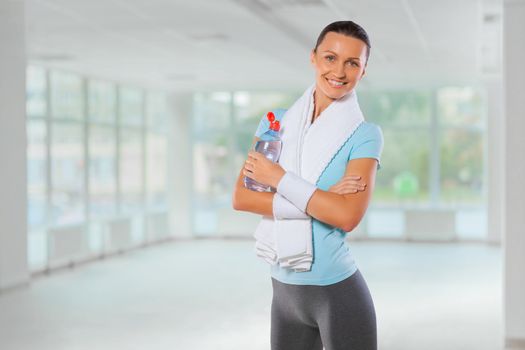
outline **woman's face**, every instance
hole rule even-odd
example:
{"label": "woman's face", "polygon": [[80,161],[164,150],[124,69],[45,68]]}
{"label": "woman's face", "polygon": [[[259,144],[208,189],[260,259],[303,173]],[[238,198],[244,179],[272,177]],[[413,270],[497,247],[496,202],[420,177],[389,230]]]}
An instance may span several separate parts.
{"label": "woman's face", "polygon": [[358,39],[334,32],[328,32],[321,43],[317,48],[315,53],[312,49],[311,56],[311,62],[316,71],[316,90],[322,93],[331,99],[338,99],[352,91],[359,81],[365,74],[367,45],[364,42]]}

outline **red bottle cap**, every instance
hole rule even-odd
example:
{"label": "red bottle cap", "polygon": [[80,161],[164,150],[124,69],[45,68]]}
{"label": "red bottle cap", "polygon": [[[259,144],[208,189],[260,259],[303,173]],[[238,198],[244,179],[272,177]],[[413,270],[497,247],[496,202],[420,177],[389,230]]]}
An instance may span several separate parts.
{"label": "red bottle cap", "polygon": [[267,113],[267,119],[271,122],[273,122],[275,119],[275,114],[274,116],[273,111],[272,113],[271,111]]}
{"label": "red bottle cap", "polygon": [[280,124],[279,120],[276,120],[270,124],[270,129],[277,132],[280,130]]}

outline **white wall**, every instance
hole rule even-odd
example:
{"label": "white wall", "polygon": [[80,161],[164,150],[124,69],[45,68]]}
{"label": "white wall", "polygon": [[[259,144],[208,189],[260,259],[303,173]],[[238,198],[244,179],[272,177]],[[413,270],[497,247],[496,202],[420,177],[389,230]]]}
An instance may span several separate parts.
{"label": "white wall", "polygon": [[489,243],[500,244],[503,232],[503,204],[504,194],[503,190],[504,172],[504,157],[503,146],[504,140],[503,136],[504,132],[503,95],[501,78],[486,81],[485,85],[487,92],[487,153],[486,158],[488,162],[487,171],[487,188],[488,192],[487,197],[487,240]]}
{"label": "white wall", "polygon": [[504,331],[507,347],[514,349],[525,349],[525,181],[525,139],[524,135],[525,127],[525,71],[524,67],[525,57],[525,1],[504,0],[504,78],[505,100],[505,174],[504,223],[505,227],[504,234],[504,318],[505,326]]}
{"label": "white wall", "polygon": [[24,1],[0,1],[0,153],[0,289],[11,287],[28,281],[27,256],[26,199],[26,131],[25,108],[25,71],[26,67],[25,44]]}
{"label": "white wall", "polygon": [[193,167],[191,151],[191,126],[192,106],[193,98],[191,93],[173,93],[168,98],[168,109],[170,117],[170,126],[171,130],[170,141],[170,154],[174,156],[169,161],[168,179],[170,204],[170,226],[172,231],[172,235],[178,238],[189,238],[193,236],[192,229],[192,216],[191,211],[193,179]]}

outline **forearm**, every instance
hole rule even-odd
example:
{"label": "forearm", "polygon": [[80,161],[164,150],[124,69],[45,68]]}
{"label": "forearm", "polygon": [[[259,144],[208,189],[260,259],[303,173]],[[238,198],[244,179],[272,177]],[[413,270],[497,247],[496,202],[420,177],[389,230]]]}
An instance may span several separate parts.
{"label": "forearm", "polygon": [[277,184],[276,188],[278,193],[286,198],[298,208],[318,220],[326,223],[330,225],[342,228],[347,226],[346,222],[347,216],[345,212],[347,205],[345,198],[339,194],[323,191],[318,188],[313,184],[293,172],[288,171],[281,178]]}
{"label": "forearm", "polygon": [[347,232],[352,230],[354,226],[358,224],[355,221],[358,208],[354,208],[357,210],[352,210],[352,208],[348,208],[348,199],[342,195],[335,193],[316,189],[308,202],[306,209],[307,214],[322,222],[332,226],[340,228]]}
{"label": "forearm", "polygon": [[241,187],[237,187],[234,193],[233,202],[233,209],[241,211],[245,211],[266,216],[273,216],[273,202],[274,192],[260,192],[249,190],[243,186]]}
{"label": "forearm", "polygon": [[244,182],[244,176],[241,168],[233,191],[232,204],[234,210],[250,212],[266,216],[273,216],[272,205],[274,193],[272,192],[261,192],[253,191],[245,187]]}
{"label": "forearm", "polygon": [[316,219],[332,226],[340,228],[347,232],[351,231],[359,222],[365,211],[369,200],[372,186],[369,189],[357,194],[340,194],[321,190],[311,183],[292,172],[287,172],[280,180],[277,186],[277,192],[285,197],[297,207]]}

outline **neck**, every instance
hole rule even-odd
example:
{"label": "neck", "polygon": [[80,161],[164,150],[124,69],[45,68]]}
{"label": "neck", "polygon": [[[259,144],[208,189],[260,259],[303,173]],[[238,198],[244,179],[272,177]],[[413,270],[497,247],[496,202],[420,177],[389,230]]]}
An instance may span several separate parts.
{"label": "neck", "polygon": [[314,92],[314,113],[312,118],[312,122],[330,105],[333,100],[321,93],[318,93],[319,89],[316,88]]}

